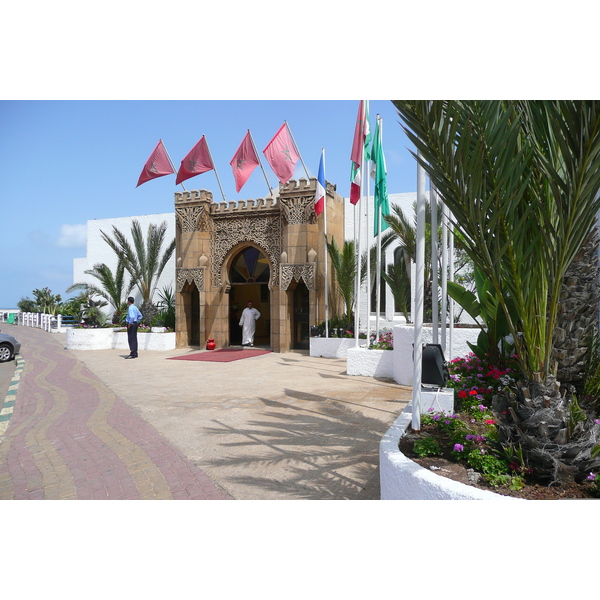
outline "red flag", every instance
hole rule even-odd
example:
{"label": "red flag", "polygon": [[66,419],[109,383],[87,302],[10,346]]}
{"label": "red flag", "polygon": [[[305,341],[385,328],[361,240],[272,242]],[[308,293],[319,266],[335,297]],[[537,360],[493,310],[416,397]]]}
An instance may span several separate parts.
{"label": "red flag", "polygon": [[153,179],[174,173],[173,167],[172,167],[162,140],[160,140],[144,166],[136,187],[137,187],[144,183]]}
{"label": "red flag", "polygon": [[299,158],[294,145],[287,123],[284,123],[280,129],[266,147],[263,151],[271,167],[277,176],[281,184],[285,184],[293,176],[296,164]]}
{"label": "red flag", "polygon": [[185,157],[182,161],[176,179],[176,185],[190,178],[214,169],[214,167],[207,143],[204,135],[189,153]]}
{"label": "red flag", "polygon": [[362,169],[363,153],[370,137],[368,107],[368,102],[361,100],[359,106],[351,154],[352,168],[351,174],[350,203],[356,205],[360,198],[361,194]]}
{"label": "red flag", "polygon": [[260,163],[252,142],[249,130],[236,152],[230,163],[236,183],[236,192],[240,191],[253,171]]}

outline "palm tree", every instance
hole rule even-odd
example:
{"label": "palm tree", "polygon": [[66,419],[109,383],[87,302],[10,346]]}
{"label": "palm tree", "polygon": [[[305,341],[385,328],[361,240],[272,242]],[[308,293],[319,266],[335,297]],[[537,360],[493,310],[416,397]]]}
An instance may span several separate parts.
{"label": "palm tree", "polygon": [[144,318],[144,323],[150,324],[158,312],[152,301],[159,279],[167,263],[175,250],[175,238],[170,242],[162,253],[162,247],[165,242],[167,224],[165,220],[159,225],[151,223],[148,228],[145,240],[139,220],[133,220],[131,228],[132,246],[128,239],[117,227],[113,226],[113,238],[101,230],[101,235],[104,240],[113,250],[131,277],[131,281],[138,289],[142,297],[142,305],[140,309]]}
{"label": "palm tree", "polygon": [[393,101],[418,152],[417,158],[453,215],[453,225],[460,233],[466,250],[475,266],[490,283],[506,317],[515,345],[522,373],[529,383],[527,393],[521,389],[515,398],[500,398],[511,416],[500,417],[500,432],[504,444],[521,445],[539,476],[554,480],[571,467],[581,471],[590,468],[590,436],[598,435],[590,421],[574,423],[571,417],[577,414],[573,400],[566,404],[555,378],[556,366],[553,361],[554,336],[564,276],[594,226],[600,203],[600,101]]}
{"label": "palm tree", "polygon": [[53,294],[51,290],[47,287],[40,289],[34,289],[32,293],[34,294],[37,310],[45,314],[56,315],[62,299],[60,294]]}
{"label": "palm tree", "polygon": [[113,276],[111,269],[104,263],[96,263],[93,268],[84,272],[94,277],[99,281],[99,285],[95,285],[87,283],[75,283],[67,289],[67,293],[79,290],[85,290],[90,296],[95,295],[99,296],[114,307],[112,320],[113,324],[120,323],[122,316],[126,310],[126,300],[135,285],[132,279],[127,285],[125,282],[125,270],[123,262],[119,260],[116,271],[116,275]]}
{"label": "palm tree", "polygon": [[331,242],[326,240],[327,248],[331,261],[334,272],[336,287],[341,297],[345,307],[345,317],[347,321],[347,326],[352,325],[352,317],[355,298],[355,277],[357,269],[357,261],[355,253],[354,241],[345,241],[342,250],[340,250],[333,236]]}

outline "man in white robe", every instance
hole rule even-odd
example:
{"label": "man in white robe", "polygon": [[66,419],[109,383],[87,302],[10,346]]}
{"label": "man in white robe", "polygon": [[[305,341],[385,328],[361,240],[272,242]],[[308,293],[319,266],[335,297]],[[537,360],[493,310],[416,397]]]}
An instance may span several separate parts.
{"label": "man in white robe", "polygon": [[256,326],[256,320],[262,315],[257,309],[253,308],[253,302],[249,300],[247,307],[243,310],[239,324],[242,329],[242,346],[254,346],[254,337]]}

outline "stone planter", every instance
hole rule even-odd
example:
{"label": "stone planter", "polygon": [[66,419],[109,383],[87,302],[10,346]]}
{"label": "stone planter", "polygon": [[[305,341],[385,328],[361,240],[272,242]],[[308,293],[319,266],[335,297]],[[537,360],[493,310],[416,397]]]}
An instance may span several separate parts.
{"label": "stone planter", "polygon": [[356,344],[355,338],[332,338],[310,337],[310,356],[314,357],[337,358],[347,358],[347,353],[349,348],[354,348]]}
{"label": "stone planter", "polygon": [[505,496],[463,484],[444,477],[422,467],[405,456],[399,449],[399,440],[412,423],[412,403],[409,403],[384,436],[380,443],[380,474],[381,500],[513,500],[522,501],[521,499]]}
{"label": "stone planter", "polygon": [[[67,329],[66,348],[70,350],[84,350],[117,349],[128,350],[127,331],[122,328],[100,328],[96,329]],[[175,349],[175,332],[160,333],[152,332],[138,333],[138,346],[139,350],[150,351],[163,351]]]}
{"label": "stone planter", "polygon": [[353,347],[348,349],[347,354],[347,375],[353,375],[373,377],[394,378],[394,351],[390,350],[376,350],[359,347]]}

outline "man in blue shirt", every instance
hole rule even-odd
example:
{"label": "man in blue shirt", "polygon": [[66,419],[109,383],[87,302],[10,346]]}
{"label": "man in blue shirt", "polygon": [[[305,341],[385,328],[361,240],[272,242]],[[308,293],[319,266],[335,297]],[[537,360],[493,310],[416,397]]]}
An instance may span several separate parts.
{"label": "man in blue shirt", "polygon": [[142,319],[142,315],[138,308],[134,304],[134,297],[129,297],[127,301],[128,305],[128,309],[126,318],[128,337],[128,342],[130,350],[130,355],[126,357],[127,359],[138,358],[138,351],[137,330]]}

